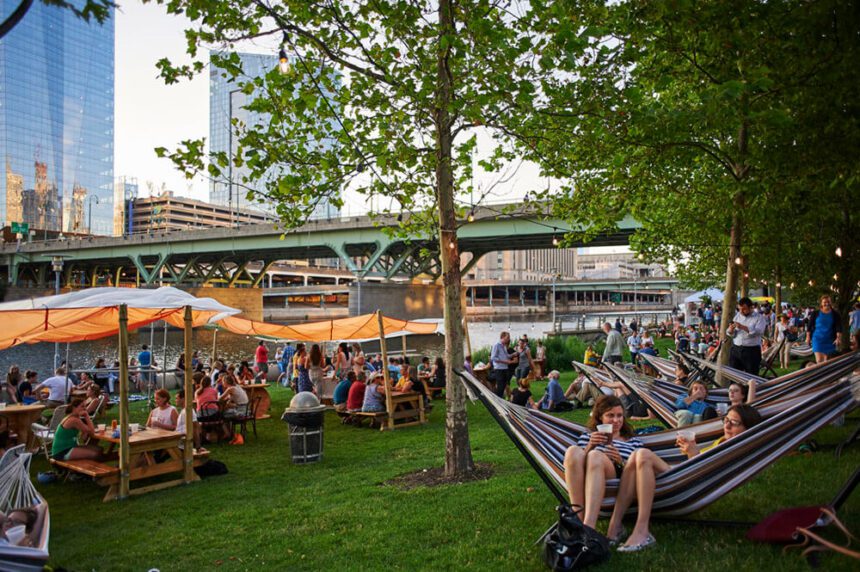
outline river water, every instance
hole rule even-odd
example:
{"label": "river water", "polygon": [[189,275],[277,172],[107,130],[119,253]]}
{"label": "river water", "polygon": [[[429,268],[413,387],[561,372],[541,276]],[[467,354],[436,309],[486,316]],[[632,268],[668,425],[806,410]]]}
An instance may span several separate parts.
{"label": "river water", "polygon": [[[508,319],[469,322],[469,332],[473,351],[497,342],[501,331],[509,331],[514,339],[525,334],[534,339],[545,337],[552,328],[550,317],[525,318],[517,316]],[[215,335],[214,331],[199,329],[193,333],[193,346],[207,361],[212,352],[214,337],[219,356],[231,362],[245,360],[252,362],[257,343],[256,339],[220,331]],[[150,345],[159,365],[166,363],[172,369],[183,349],[183,331],[169,330],[166,334],[166,347],[164,328],[157,326],[151,329],[147,326],[129,334],[129,356],[136,356],[144,344]],[[0,351],[0,373],[6,373],[12,364],[18,365],[23,373],[27,369],[36,369],[41,380],[49,376],[53,368],[55,349],[54,343],[40,343],[31,345],[24,345]],[[109,368],[117,356],[117,344],[115,335],[104,339],[69,344],[69,359],[74,369],[87,369],[93,367],[97,358],[104,357]],[[443,353],[444,340],[441,335],[424,336],[406,336],[406,347],[409,354],[437,356]],[[402,339],[388,339],[388,352],[399,353],[402,348]],[[563,328],[573,328],[575,318],[571,316],[560,316]],[[599,324],[597,315],[586,318],[585,328],[596,328]],[[65,360],[66,344],[59,344],[59,361]],[[367,351],[377,351],[378,342],[367,343]],[[269,344],[271,359],[275,354],[275,343]],[[334,344],[327,345],[327,353],[331,352]],[[622,313],[625,318],[629,321],[631,313]],[[615,316],[606,315],[607,320],[614,321]],[[650,318],[654,312],[644,314]]]}

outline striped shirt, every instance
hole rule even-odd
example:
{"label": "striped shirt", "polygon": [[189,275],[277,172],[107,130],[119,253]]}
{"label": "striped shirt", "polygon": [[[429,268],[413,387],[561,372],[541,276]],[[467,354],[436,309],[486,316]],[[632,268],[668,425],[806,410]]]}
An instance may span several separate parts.
{"label": "striped shirt", "polygon": [[[632,453],[637,449],[642,447],[643,443],[638,438],[634,437],[625,441],[620,439],[616,439],[610,444],[617,449],[623,461],[627,461]],[[590,435],[588,432],[584,432],[578,439],[577,444],[580,448],[586,448],[590,439]],[[605,453],[606,451],[605,447],[601,445],[594,448],[597,450]]]}

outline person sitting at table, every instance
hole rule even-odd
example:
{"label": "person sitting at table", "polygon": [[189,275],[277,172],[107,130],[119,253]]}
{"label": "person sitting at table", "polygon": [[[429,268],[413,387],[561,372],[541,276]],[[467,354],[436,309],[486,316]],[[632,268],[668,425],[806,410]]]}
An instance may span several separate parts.
{"label": "person sitting at table", "polygon": [[348,398],[352,384],[354,383],[357,377],[356,373],[353,370],[347,373],[346,378],[338,383],[334,390],[332,400],[336,412],[340,413],[346,411]]}
{"label": "person sitting at table", "polygon": [[91,377],[93,382],[97,384],[103,391],[107,385],[108,379],[108,373],[104,370],[107,370],[106,362],[103,357],[100,357],[96,360]]}
{"label": "person sitting at table", "polygon": [[676,400],[675,405],[676,409],[675,416],[678,420],[678,427],[689,425],[704,420],[712,419],[717,416],[716,410],[709,404],[705,401],[708,393],[706,385],[698,380],[692,383],[689,394],[682,395]]}
{"label": "person sitting at table", "polygon": [[74,397],[67,410],[67,414],[57,427],[52,446],[52,458],[64,461],[86,459],[92,459],[96,460],[102,458],[102,449],[95,445],[78,445],[78,439],[80,435],[90,438],[95,436],[96,430],[86,410],[84,399],[80,397]]}
{"label": "person sitting at table", "polygon": [[361,411],[367,386],[365,382],[366,375],[363,371],[350,386],[346,404],[346,412],[351,413]]}
{"label": "person sitting at table", "polygon": [[235,376],[239,384],[245,384],[253,382],[255,379],[255,375],[247,360],[241,362],[237,372],[235,372]]}
{"label": "person sitting at table", "polygon": [[417,385],[417,381],[410,376],[410,366],[407,364],[400,364],[398,370],[398,377],[394,387],[395,391],[406,392],[414,390],[414,386]]}
{"label": "person sitting at table", "polygon": [[243,388],[237,384],[235,378],[225,377],[225,390],[220,399],[223,407],[222,414],[224,421],[224,431],[226,438],[231,439],[230,443],[239,445],[244,444],[244,438],[238,433],[234,436],[231,435],[230,421],[248,414],[248,410],[249,398]]}
{"label": "person sitting at table", "polygon": [[155,391],[155,397],[156,407],[152,410],[146,423],[147,427],[167,430],[172,431],[176,429],[178,414],[177,409],[170,404],[170,394],[166,389],[162,388]]}
{"label": "person sitting at table", "polygon": [[87,388],[87,393],[85,399],[85,405],[87,412],[91,418],[95,418],[102,400],[102,396],[100,388],[97,385],[93,384]]}
{"label": "person sitting at table", "polygon": [[464,370],[473,375],[474,375],[474,373],[472,361],[472,356],[467,354],[464,358],[464,364],[463,366]]}
{"label": "person sitting at table", "polygon": [[33,394],[33,389],[37,382],[37,375],[38,377],[37,371],[27,370],[25,374],[24,379],[18,386],[18,394],[19,402],[26,404],[32,403],[37,400]]}
{"label": "person sitting at table", "polygon": [[61,366],[55,370],[55,375],[46,379],[35,387],[34,392],[37,396],[42,389],[50,390],[44,401],[46,407],[53,408],[65,404],[67,396],[67,385],[66,372]]}
{"label": "person sitting at table", "polygon": [[99,387],[93,380],[89,372],[82,372],[79,378],[79,382],[74,386],[74,391],[86,391],[92,386]]}
{"label": "person sitting at table", "polygon": [[[186,430],[185,389],[180,389],[176,395],[176,407],[179,412],[177,418],[176,427],[175,431],[184,435]],[[200,425],[197,418],[196,411],[192,408],[192,422],[193,432],[192,436],[194,449],[198,453],[203,453],[208,452],[202,446],[202,437]],[[184,438],[180,443],[179,448],[184,450]]]}
{"label": "person sitting at table", "polygon": [[368,382],[365,392],[361,412],[383,412],[386,410],[385,399],[385,391],[383,373],[376,372],[372,374]]}
{"label": "person sitting at table", "polygon": [[429,383],[430,381],[432,369],[429,356],[422,356],[420,363],[417,368],[418,379],[426,381]]}
{"label": "person sitting at table", "polygon": [[23,381],[23,377],[20,372],[19,366],[15,365],[11,365],[6,380],[6,384],[10,391],[14,392],[17,399],[16,402],[21,400],[18,397],[19,393],[18,390],[19,384]]}
{"label": "person sitting at table", "polygon": [[218,401],[218,395],[216,389],[212,385],[211,379],[207,376],[203,376],[200,381],[200,386],[195,392],[195,408],[199,414],[202,411],[205,404]]}
{"label": "person sitting at table", "polygon": [[396,357],[390,357],[388,365],[389,378],[393,384],[398,381],[400,372],[400,365]]}
{"label": "person sitting at table", "polygon": [[446,369],[444,359],[440,356],[435,359],[435,361],[431,373],[429,383],[431,387],[438,388],[444,388],[446,385]]}
{"label": "person sitting at table", "polygon": [[8,404],[14,404],[18,403],[17,390],[17,385],[13,385],[7,381],[0,385],[0,402]]}

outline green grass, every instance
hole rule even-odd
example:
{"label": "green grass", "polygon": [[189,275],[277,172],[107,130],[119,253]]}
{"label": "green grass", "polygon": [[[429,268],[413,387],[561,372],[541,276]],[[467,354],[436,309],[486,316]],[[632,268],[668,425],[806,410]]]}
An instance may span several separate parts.
{"label": "green grass", "polygon": [[[37,485],[51,508],[51,564],[73,570],[270,570],[543,570],[539,547],[532,544],[554,520],[554,499],[480,403],[468,407],[474,461],[491,464],[496,474],[487,481],[405,491],[382,484],[394,476],[443,464],[444,451],[444,402],[437,401],[426,426],[407,428],[390,433],[341,425],[334,413],[326,413],[324,461],[303,467],[290,464],[286,425],[278,419],[293,393],[279,387],[271,389],[273,419],[258,423],[259,438],[250,437],[245,446],[212,445],[212,457],[228,464],[230,474],[117,502],[102,504],[105,489],[87,481]],[[828,427],[815,436],[824,449],[811,456],[786,457],[694,518],[755,521],[780,508],[827,502],[860,462],[860,445],[850,449],[836,462],[831,447],[846,438],[860,420],[856,412],[844,428]],[[742,529],[658,522],[652,529],[659,542],[655,548],[637,555],[614,554],[609,562],[596,570],[650,569],[747,570],[809,570],[797,552],[782,556],[780,548],[752,544],[744,539]],[[860,531],[860,492],[840,511],[850,529]],[[823,570],[856,570],[856,564],[843,557],[826,557]],[[132,422],[145,420],[144,404],[132,404]],[[565,418],[585,422],[587,410],[564,414]],[[48,469],[43,456],[34,461],[34,472]],[[535,384],[533,391],[539,397],[544,384]]]}

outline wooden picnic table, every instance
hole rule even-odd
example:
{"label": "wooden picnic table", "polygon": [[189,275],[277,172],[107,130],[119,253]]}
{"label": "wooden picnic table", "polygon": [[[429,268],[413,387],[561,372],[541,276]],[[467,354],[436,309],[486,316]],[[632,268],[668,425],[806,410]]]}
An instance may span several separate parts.
{"label": "wooden picnic table", "polygon": [[18,436],[18,442],[25,445],[28,450],[30,449],[31,428],[31,424],[39,419],[43,410],[45,409],[45,405],[37,403],[27,405],[21,404],[8,405],[0,410],[0,417],[5,417],[10,432],[15,432]]}
{"label": "wooden picnic table", "polygon": [[247,393],[249,400],[249,406],[252,404],[255,398],[260,398],[260,402],[257,408],[256,415],[256,419],[266,419],[270,418],[271,399],[267,389],[270,385],[267,383],[259,383],[257,384],[243,384],[239,386]]}
{"label": "wooden picnic table", "polygon": [[[131,434],[129,438],[130,462],[129,480],[132,482],[157,476],[175,473],[179,478],[172,480],[129,490],[129,494],[141,494],[174,486],[185,483],[183,476],[183,453],[179,446],[184,437],[182,433],[154,428],[146,428]],[[104,499],[105,502],[116,499],[119,494],[119,470],[117,469],[95,479],[98,484],[109,487]],[[100,432],[96,432],[95,437],[101,444],[107,444],[107,453],[111,453],[119,447],[120,437],[114,437],[110,429]],[[160,450],[167,454],[169,459],[156,464],[154,453]],[[194,472],[191,480],[200,480]],[[105,465],[107,469],[112,467]]]}

